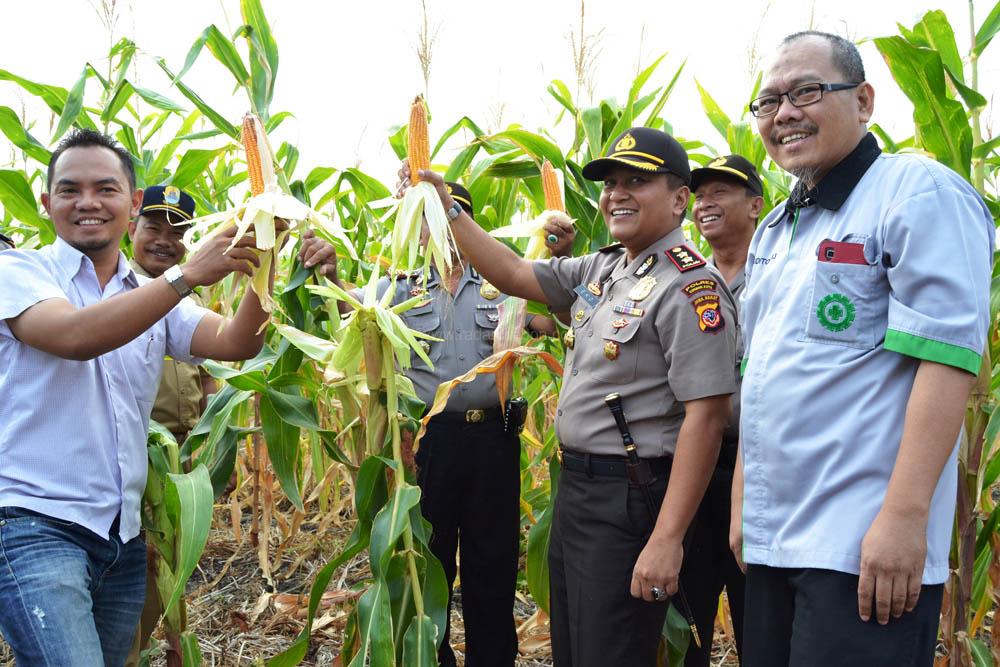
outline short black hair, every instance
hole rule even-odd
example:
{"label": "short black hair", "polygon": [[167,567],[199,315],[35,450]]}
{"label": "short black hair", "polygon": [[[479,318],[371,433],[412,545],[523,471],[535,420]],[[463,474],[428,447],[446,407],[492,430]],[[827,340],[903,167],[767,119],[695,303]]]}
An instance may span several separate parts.
{"label": "short black hair", "polygon": [[51,156],[47,170],[47,187],[51,190],[55,167],[58,160],[65,151],[72,148],[85,147],[101,147],[109,149],[116,154],[127,177],[131,190],[135,191],[136,183],[135,169],[129,152],[110,136],[94,130],[86,128],[82,129],[74,129],[65,137],[61,140]]}
{"label": "short black hair", "polygon": [[820,31],[809,30],[794,33],[784,38],[781,43],[782,47],[804,37],[817,37],[825,40],[830,44],[832,55],[832,62],[846,78],[846,82],[853,83],[859,83],[866,80],[864,65],[859,52],[855,44],[849,40],[833,34]]}

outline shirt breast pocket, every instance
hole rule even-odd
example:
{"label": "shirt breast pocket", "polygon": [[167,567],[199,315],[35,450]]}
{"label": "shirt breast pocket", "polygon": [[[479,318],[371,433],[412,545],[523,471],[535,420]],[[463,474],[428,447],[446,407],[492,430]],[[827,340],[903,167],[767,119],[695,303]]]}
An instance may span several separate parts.
{"label": "shirt breast pocket", "polygon": [[[886,290],[879,284],[879,267],[859,258],[857,262],[817,261],[810,296],[806,306],[804,334],[800,340],[864,349],[874,349],[878,324],[884,319],[887,296]],[[820,253],[825,249],[821,244]]]}
{"label": "shirt breast pocket", "polygon": [[491,355],[493,351],[493,344],[500,317],[496,308],[490,308],[488,309],[477,309],[475,315],[476,331],[480,339],[479,352],[481,358],[485,358]]}
{"label": "shirt breast pocket", "polygon": [[637,336],[641,323],[641,318],[633,318],[625,326],[618,328],[613,327],[610,322],[604,323],[599,331],[603,342],[603,349],[600,353],[603,357],[603,363],[595,363],[593,375],[595,379],[614,384],[625,384],[631,382],[635,379],[637,369],[639,340]]}
{"label": "shirt breast pocket", "polygon": [[[409,309],[402,314],[405,323],[410,329],[437,338],[441,338],[441,317],[433,308],[433,302]],[[418,338],[418,342],[432,362],[436,364],[441,357],[443,345],[441,341],[435,341]],[[414,355],[412,361],[414,366],[426,366],[422,359]]]}
{"label": "shirt breast pocket", "polygon": [[121,349],[122,357],[134,393],[138,401],[152,405],[158,392],[166,349],[165,332],[162,327],[154,326],[130,342]]}

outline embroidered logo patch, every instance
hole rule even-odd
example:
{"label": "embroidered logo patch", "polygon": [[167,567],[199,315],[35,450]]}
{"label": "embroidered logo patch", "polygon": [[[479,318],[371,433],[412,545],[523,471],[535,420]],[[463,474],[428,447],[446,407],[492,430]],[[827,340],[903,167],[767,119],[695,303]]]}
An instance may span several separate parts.
{"label": "embroidered logo patch", "polygon": [[853,302],[845,295],[838,293],[832,293],[822,298],[817,305],[816,315],[819,322],[824,328],[832,332],[840,332],[849,328],[854,323],[856,311]]}
{"label": "embroidered logo patch", "polygon": [[717,294],[698,296],[692,301],[692,305],[695,309],[698,319],[698,325],[702,332],[709,333],[716,333],[724,328],[724,321],[720,307],[720,300]]}
{"label": "embroidered logo patch", "polygon": [[717,285],[716,281],[708,279],[699,279],[685,285],[682,289],[683,292],[690,297],[699,292],[706,291],[714,291],[717,289]]}

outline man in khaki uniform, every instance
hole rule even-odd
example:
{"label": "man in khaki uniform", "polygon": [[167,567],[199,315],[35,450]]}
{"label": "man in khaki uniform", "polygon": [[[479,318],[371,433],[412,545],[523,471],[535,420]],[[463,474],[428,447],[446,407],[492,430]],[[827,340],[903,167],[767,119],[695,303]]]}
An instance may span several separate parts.
{"label": "man in khaki uniform", "polygon": [[[150,278],[156,278],[169,268],[182,262],[187,250],[183,238],[188,222],[194,217],[195,203],[191,196],[173,186],[149,186],[144,192],[139,215],[129,223],[128,232],[133,248],[132,268],[137,274]],[[151,417],[170,431],[179,443],[183,443],[188,433],[198,421],[204,409],[208,395],[215,390],[214,380],[198,366],[166,357],[164,361],[162,374]],[[147,644],[158,623],[162,608],[155,579],[156,554],[150,546],[147,556],[146,597],[136,638],[126,662],[127,667],[133,667],[138,664],[140,653]],[[195,292],[189,297],[200,305],[204,305]]]}
{"label": "man in khaki uniform", "polygon": [[[615,139],[610,155],[585,165],[584,177],[605,182],[599,205],[612,236],[621,243],[582,257],[535,262],[523,260],[459,212],[451,223],[459,246],[480,273],[503,292],[548,304],[554,312],[569,310],[572,326],[566,337],[568,350],[555,425],[563,456],[549,549],[553,657],[556,666],[654,665],[668,597],[675,592],[683,554],[682,541],[714,468],[734,389],[736,309],[720,275],[689,245],[680,228],[689,197],[690,170],[685,150],[668,134],[646,128],[633,128]],[[629,483],[621,435],[603,399],[612,391],[620,394],[640,456],[654,475],[649,487],[661,508],[655,520],[650,516],[643,490]],[[439,175],[423,170],[419,177],[435,184],[447,210],[455,205]],[[667,486],[671,468],[678,472]],[[403,167],[404,185],[410,173]]]}
{"label": "man in khaki uniform", "polygon": [[[132,265],[137,274],[152,278],[159,277],[167,269],[181,262],[186,252],[183,236],[188,227],[185,223],[194,217],[195,203],[191,196],[172,186],[151,186],[145,190],[139,216],[130,223],[128,233],[133,246]],[[163,373],[151,417],[170,431],[179,443],[183,443],[188,433],[199,420],[207,401],[207,396],[214,392],[215,384],[212,377],[195,365],[167,358],[164,362]],[[198,305],[204,305],[195,293],[190,296]]]}

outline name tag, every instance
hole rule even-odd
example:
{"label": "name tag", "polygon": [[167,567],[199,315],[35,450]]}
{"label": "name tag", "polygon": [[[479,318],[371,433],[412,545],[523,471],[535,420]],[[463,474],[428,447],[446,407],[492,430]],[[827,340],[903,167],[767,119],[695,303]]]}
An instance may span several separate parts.
{"label": "name tag", "polygon": [[590,292],[584,284],[581,284],[574,288],[574,292],[590,306],[592,307],[596,306],[599,301],[599,297]]}

